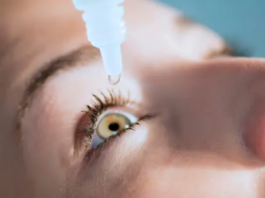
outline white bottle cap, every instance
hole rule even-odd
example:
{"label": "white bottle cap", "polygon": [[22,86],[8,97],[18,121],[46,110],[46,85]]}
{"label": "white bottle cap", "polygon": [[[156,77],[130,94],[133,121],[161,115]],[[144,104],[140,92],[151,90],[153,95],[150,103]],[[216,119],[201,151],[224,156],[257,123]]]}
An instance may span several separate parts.
{"label": "white bottle cap", "polygon": [[84,10],[83,19],[86,23],[87,32],[87,36],[92,45],[100,49],[105,69],[108,75],[120,75],[122,72],[122,64],[121,45],[125,38],[125,34],[126,30],[125,23],[123,19],[124,12],[124,8],[120,4],[125,0],[74,0],[74,4],[77,9]]}

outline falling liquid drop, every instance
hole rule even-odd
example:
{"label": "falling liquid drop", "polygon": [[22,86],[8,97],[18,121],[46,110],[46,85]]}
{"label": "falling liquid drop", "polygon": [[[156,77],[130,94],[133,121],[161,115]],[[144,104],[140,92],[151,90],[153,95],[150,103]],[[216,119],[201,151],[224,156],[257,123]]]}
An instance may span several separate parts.
{"label": "falling liquid drop", "polygon": [[119,82],[121,78],[121,75],[111,75],[113,76],[109,75],[108,78],[109,83],[112,85],[117,85]]}

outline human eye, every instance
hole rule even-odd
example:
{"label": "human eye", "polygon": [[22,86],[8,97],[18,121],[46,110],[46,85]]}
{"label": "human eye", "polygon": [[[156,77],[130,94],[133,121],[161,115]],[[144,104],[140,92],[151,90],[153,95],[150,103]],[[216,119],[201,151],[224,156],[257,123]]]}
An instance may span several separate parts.
{"label": "human eye", "polygon": [[98,94],[93,94],[93,100],[91,101],[91,105],[87,105],[87,110],[82,113],[84,113],[83,118],[81,122],[77,131],[79,137],[82,143],[81,146],[84,147],[87,152],[91,154],[92,153],[110,141],[114,141],[116,137],[120,136],[124,133],[133,130],[136,125],[140,125],[142,121],[149,119],[153,117],[147,113],[142,113],[139,108],[139,104],[131,100],[129,95],[129,93],[127,97],[122,96],[120,92],[116,92],[112,90],[108,90],[107,94],[101,92]]}
{"label": "human eye", "polygon": [[108,141],[111,137],[119,135],[123,132],[124,132],[133,128],[133,126],[139,122],[138,118],[134,115],[121,110],[108,110],[102,114],[99,118],[96,124],[95,131],[92,137],[92,148],[96,148],[100,145],[106,141]]}

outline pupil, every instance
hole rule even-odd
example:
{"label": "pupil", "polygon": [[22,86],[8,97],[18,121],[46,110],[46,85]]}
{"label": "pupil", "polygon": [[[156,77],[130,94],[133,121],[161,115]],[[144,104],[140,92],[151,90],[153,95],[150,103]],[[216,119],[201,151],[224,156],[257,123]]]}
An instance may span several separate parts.
{"label": "pupil", "polygon": [[111,123],[108,128],[110,129],[108,130],[114,131],[118,131],[119,127],[120,128],[118,123]]}

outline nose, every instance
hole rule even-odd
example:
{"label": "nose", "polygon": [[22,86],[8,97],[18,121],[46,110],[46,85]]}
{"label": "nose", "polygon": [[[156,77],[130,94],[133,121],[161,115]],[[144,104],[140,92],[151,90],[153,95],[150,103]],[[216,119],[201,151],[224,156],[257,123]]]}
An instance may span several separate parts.
{"label": "nose", "polygon": [[[215,156],[223,162],[233,162],[233,164],[240,164],[245,166],[256,165],[254,158],[250,157],[249,148],[246,148],[246,139],[243,138],[246,131],[246,119],[249,119],[249,113],[255,103],[256,92],[263,92],[258,82],[265,78],[265,61],[257,61],[251,62],[247,59],[242,59],[234,60],[226,59],[206,62],[196,63],[181,61],[172,62],[151,68],[145,67],[146,71],[141,71],[141,77],[143,88],[144,100],[150,110],[157,112],[158,115],[155,122],[151,126],[150,142],[152,142],[152,149],[157,150],[161,149],[168,150],[164,153],[170,153],[170,161],[177,159],[184,153],[188,153],[192,156],[194,155],[203,159],[209,159],[208,155]],[[215,163],[219,160],[215,160],[206,163]],[[256,138],[263,137],[259,134]],[[264,135],[265,131],[261,133]]]}

